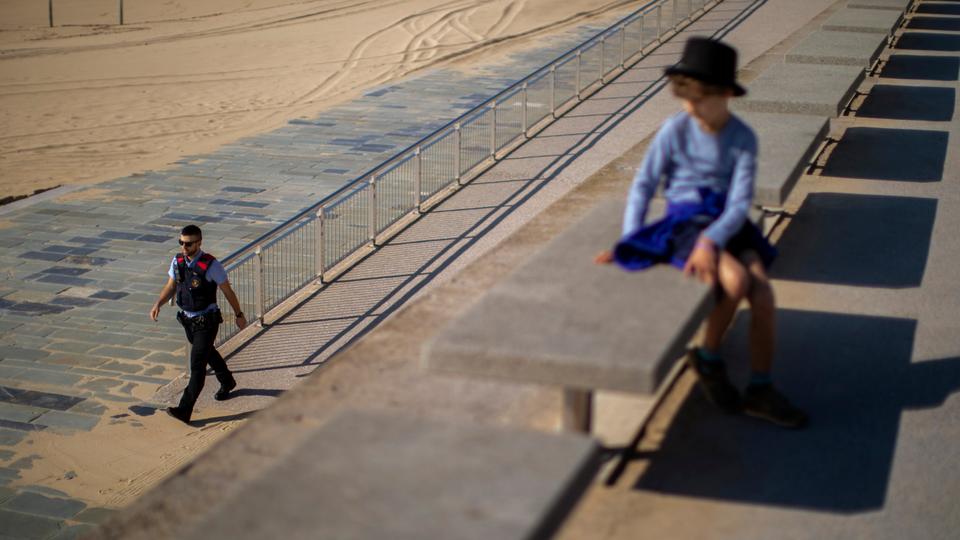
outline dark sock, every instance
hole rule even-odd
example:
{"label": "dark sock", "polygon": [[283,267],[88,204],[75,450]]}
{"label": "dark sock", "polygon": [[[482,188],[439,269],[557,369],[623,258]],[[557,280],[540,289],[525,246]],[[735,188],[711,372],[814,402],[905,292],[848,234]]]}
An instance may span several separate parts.
{"label": "dark sock", "polygon": [[753,387],[760,387],[772,384],[772,378],[770,372],[764,372],[752,371],[749,381],[748,386]]}
{"label": "dark sock", "polygon": [[701,361],[701,368],[704,373],[713,373],[716,369],[724,367],[724,362],[720,354],[714,353],[703,347],[699,347],[696,352],[697,356]]}

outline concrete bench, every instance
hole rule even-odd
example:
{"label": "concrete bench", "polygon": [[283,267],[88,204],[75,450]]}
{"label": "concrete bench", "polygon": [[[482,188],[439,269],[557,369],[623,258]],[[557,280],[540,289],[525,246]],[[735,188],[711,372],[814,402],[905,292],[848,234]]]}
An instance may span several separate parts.
{"label": "concrete bench", "polygon": [[594,390],[608,390],[653,395],[714,304],[710,288],[683,275],[674,268],[659,265],[642,272],[627,272],[613,265],[594,265],[594,255],[619,240],[624,203],[616,199],[599,204],[586,217],[559,235],[488,292],[425,345],[422,358],[426,367],[433,371],[564,387],[564,427],[589,432]]}
{"label": "concrete bench", "polygon": [[830,125],[829,118],[821,116],[748,112],[736,114],[752,127],[758,138],[759,144],[759,151],[755,189],[754,204],[766,208],[781,207],[828,132]]}
{"label": "concrete bench", "polygon": [[891,35],[896,31],[903,19],[903,12],[886,9],[841,9],[833,14],[821,27],[823,30]]}
{"label": "concrete bench", "polygon": [[783,63],[773,65],[766,69],[750,84],[748,96],[733,101],[733,108],[738,111],[807,114],[831,117],[839,116],[843,109],[853,96],[865,75],[863,66],[816,64]]}
{"label": "concrete bench", "polygon": [[862,9],[879,9],[894,10],[903,12],[910,8],[913,3],[913,0],[849,0],[845,6],[849,8]]}
{"label": "concrete bench", "polygon": [[602,465],[598,443],[577,434],[551,434],[371,412],[345,411],[312,434],[294,452],[229,498],[211,501],[212,510],[182,537],[192,539],[224,538],[247,539],[278,538],[292,539],[347,538],[358,540],[407,540],[437,538],[477,539],[544,539],[552,537]]}
{"label": "concrete bench", "polygon": [[826,30],[818,30],[808,36],[786,54],[785,61],[789,64],[821,64],[858,66],[862,68],[869,68],[875,64],[887,43],[886,35],[859,32],[842,32]]}

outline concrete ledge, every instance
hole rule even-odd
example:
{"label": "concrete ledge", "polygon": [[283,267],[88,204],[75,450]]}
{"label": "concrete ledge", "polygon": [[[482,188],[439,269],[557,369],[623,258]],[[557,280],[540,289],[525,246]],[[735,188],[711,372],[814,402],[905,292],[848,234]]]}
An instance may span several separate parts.
{"label": "concrete ledge", "polygon": [[865,69],[861,66],[792,63],[772,65],[750,84],[748,95],[732,102],[734,109],[740,111],[806,114],[832,117],[839,116],[845,105],[849,102],[865,75]]}
{"label": "concrete ledge", "polygon": [[756,133],[759,143],[758,167],[754,201],[757,205],[771,207],[782,206],[805,168],[810,161],[820,142],[828,133],[830,125],[827,117],[787,114],[747,112],[738,114]]}
{"label": "concrete ledge", "polygon": [[784,58],[787,63],[845,65],[859,66],[865,68],[874,64],[879,57],[886,44],[886,38],[882,35],[858,32],[841,32],[821,30],[813,33],[791,50]]}
{"label": "concrete ledge", "polygon": [[902,12],[885,9],[842,9],[833,14],[822,26],[822,30],[892,35],[902,20]]}
{"label": "concrete ledge", "polygon": [[452,538],[476,540],[550,538],[589,485],[601,464],[599,445],[585,437],[568,434],[551,434],[373,412],[345,411],[314,432],[294,452],[229,499],[210,502],[215,507],[182,538],[196,539],[221,538],[255,539],[268,538],[345,538],[370,540]]}
{"label": "concrete ledge", "polygon": [[613,265],[595,265],[592,260],[598,251],[614,246],[620,235],[624,202],[612,200],[597,205],[583,220],[570,227],[491,290],[482,299],[444,329],[424,347],[423,360],[429,369],[441,372],[555,385],[584,390],[600,389],[649,394],[654,392],[712,307],[710,288],[682,275],[677,269],[660,265],[641,272],[627,272]]}
{"label": "concrete ledge", "polygon": [[848,8],[863,9],[879,9],[894,10],[903,12],[911,6],[913,0],[850,0],[846,3]]}

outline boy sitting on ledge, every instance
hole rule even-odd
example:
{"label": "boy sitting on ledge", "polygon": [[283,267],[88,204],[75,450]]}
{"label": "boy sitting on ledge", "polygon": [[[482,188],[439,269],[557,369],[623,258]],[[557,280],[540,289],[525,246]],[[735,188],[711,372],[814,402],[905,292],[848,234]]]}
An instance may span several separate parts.
{"label": "boy sitting on ledge", "polygon": [[[666,70],[673,94],[682,101],[684,110],[667,120],[654,138],[635,177],[628,196],[621,240],[614,249],[597,255],[596,263],[615,262],[629,270],[640,270],[656,263],[669,263],[716,288],[718,301],[708,319],[704,345],[691,351],[687,359],[698,375],[700,385],[710,401],[728,413],[741,412],[790,428],[804,428],[808,416],[794,406],[772,386],[771,372],[775,341],[775,302],[767,270],[777,252],[748,218],[754,190],[757,144],[753,130],[728,110],[728,99],[747,93],[736,81],[737,51],[720,42],[704,38],[692,38],[687,42],[680,62]],[[743,298],[747,299],[751,308],[750,344],[752,373],[742,398],[727,376],[724,362],[719,353],[722,338]],[[666,217],[644,226],[649,202],[662,178],[666,180],[664,194],[668,203]]]}

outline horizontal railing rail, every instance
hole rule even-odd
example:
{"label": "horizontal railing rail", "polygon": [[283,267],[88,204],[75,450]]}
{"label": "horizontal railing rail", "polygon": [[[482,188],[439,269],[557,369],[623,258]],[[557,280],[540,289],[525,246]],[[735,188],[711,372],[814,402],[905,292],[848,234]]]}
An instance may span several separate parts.
{"label": "horizontal railing rail", "polygon": [[[222,259],[245,314],[256,314],[249,321],[263,323],[265,315],[312,281],[328,279],[333,268],[384,240],[397,224],[422,212],[426,203],[441,197],[445,188],[461,185],[498,158],[499,153],[527,139],[534,128],[552,123],[559,113],[583,99],[585,93],[606,85],[610,76],[616,75],[642,58],[646,47],[658,43],[696,15],[723,0],[654,0],[564,53],[557,58],[379,164],[255,240]],[[218,342],[223,343],[239,331],[231,317],[227,318]]]}

